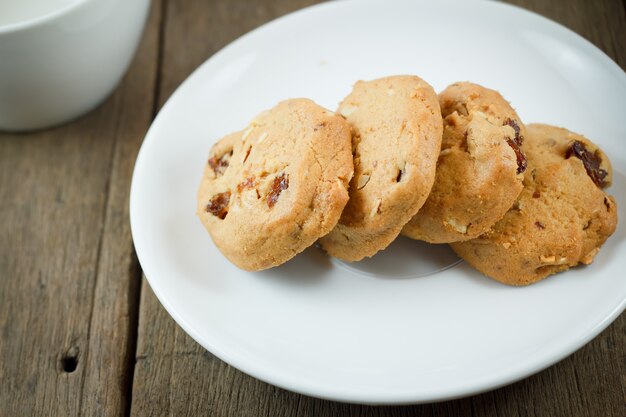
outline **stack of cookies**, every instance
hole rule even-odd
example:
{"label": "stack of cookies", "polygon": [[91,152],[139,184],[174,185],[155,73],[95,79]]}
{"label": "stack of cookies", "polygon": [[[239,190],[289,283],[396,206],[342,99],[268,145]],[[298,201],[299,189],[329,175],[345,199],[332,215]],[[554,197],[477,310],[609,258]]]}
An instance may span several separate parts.
{"label": "stack of cookies", "polygon": [[334,113],[307,99],[290,99],[259,115],[243,130],[229,135],[217,142],[211,150],[198,195],[198,215],[221,252],[238,267],[252,271],[266,269],[286,262],[317,241],[329,255],[353,263],[384,249],[400,234],[435,244],[446,243],[473,267],[495,280],[512,285],[527,285],[582,263],[588,265],[617,226],[617,211],[614,198],[602,190],[612,182],[611,165],[605,154],[588,139],[561,128],[537,124],[525,126],[509,103],[497,92],[473,83],[454,83],[437,95],[430,85],[417,76],[393,76],[366,82],[359,81]]}

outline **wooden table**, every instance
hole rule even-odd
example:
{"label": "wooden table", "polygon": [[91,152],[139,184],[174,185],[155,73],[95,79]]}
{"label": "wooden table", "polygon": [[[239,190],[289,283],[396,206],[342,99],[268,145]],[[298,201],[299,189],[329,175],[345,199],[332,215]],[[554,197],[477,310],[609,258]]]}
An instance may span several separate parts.
{"label": "wooden table", "polygon": [[[383,415],[406,416],[484,415],[495,416],[626,416],[626,315],[622,315],[601,335],[567,359],[530,378],[501,389],[473,397],[431,405],[378,407],[342,404],[305,397],[265,384],[234,369],[201,348],[175,324],[154,296],[143,276],[133,249],[128,220],[128,202],[132,168],[142,139],[159,108],[193,69],[233,39],[267,21],[307,5],[315,1],[261,0],[251,3],[226,1],[155,0],[139,50],[127,75],[112,96],[95,111],[65,126],[30,134],[0,134],[0,416],[123,416],[201,415],[230,416],[374,416]],[[584,36],[613,58],[622,68],[626,68],[626,20],[624,3],[619,0],[563,0],[548,2],[540,0],[512,0],[516,4],[552,18]]]}

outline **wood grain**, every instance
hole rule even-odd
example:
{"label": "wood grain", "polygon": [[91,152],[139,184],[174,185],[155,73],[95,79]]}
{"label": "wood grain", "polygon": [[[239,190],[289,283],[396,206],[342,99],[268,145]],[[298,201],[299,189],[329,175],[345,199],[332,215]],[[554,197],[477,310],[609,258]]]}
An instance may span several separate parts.
{"label": "wood grain", "polygon": [[[140,143],[154,114],[189,73],[212,54],[242,34],[274,18],[315,2],[307,0],[259,0],[252,2],[230,2],[226,0],[155,0],[143,39],[134,62],[119,88],[103,105],[85,117],[64,126],[30,134],[0,134],[0,378],[0,416],[72,416],[162,416],[166,415],[267,416],[620,416],[626,415],[626,315],[622,315],[600,336],[568,358],[538,374],[504,388],[465,399],[425,405],[390,407],[352,405],[315,399],[279,389],[241,373],[201,348],[174,323],[158,302],[141,274],[132,246],[128,220],[128,193],[133,165]],[[626,10],[621,0],[570,1],[514,0],[510,2],[554,19],[590,40],[626,69]]]}
{"label": "wood grain", "polygon": [[622,69],[626,68],[626,3],[621,0],[611,0],[593,1],[581,0],[559,1],[529,0],[507,0],[506,2],[525,8],[562,24],[585,38],[598,47],[622,67]]}
{"label": "wood grain", "polygon": [[121,85],[109,99],[94,112],[68,125],[31,134],[0,134],[0,333],[0,416],[37,416],[122,415],[130,409],[131,372],[135,351],[137,309],[140,273],[133,251],[128,222],[128,194],[132,166],[140,143],[152,119],[158,45],[155,37],[159,27],[159,7],[155,7],[151,16],[138,53]]}
{"label": "wood grain", "polygon": [[147,26],[137,55],[124,82],[119,90],[116,119],[109,139],[114,143],[109,176],[106,207],[105,207],[96,276],[85,362],[85,375],[80,412],[82,416],[116,416],[129,413],[137,335],[139,294],[141,282],[141,270],[133,248],[129,219],[129,192],[134,164],[140,146],[154,115],[153,104],[156,99],[155,87],[157,72],[161,15],[161,2],[153,1]]}
{"label": "wood grain", "polygon": [[[187,415],[236,416],[457,416],[624,416],[626,396],[626,318],[623,314],[613,325],[581,350],[553,367],[522,381],[494,391],[464,399],[434,404],[392,407],[376,407],[345,404],[315,399],[286,391],[264,383],[242,373],[208,353],[181,330],[161,307],[145,281],[142,290],[136,363],[131,416]],[[158,101],[161,106],[174,89],[199,64],[230,41],[267,20],[304,6],[307,2],[279,2],[261,1],[251,5],[230,5],[227,1],[203,2],[178,0],[168,2],[165,21],[164,50]],[[624,7],[619,1],[608,0],[595,2],[577,1],[544,2],[539,0],[514,0],[515,4],[536,11],[562,23],[589,39],[624,67],[626,46]],[[182,52],[179,45],[187,45]]]}
{"label": "wood grain", "polygon": [[[31,135],[1,135],[0,140],[0,231],[1,276],[0,283],[0,327],[2,334],[0,349],[0,381],[0,402],[4,415],[42,415],[47,411],[60,415],[77,415],[84,381],[83,361],[89,336],[89,320],[93,295],[108,177],[113,143],[94,133],[98,130],[106,130],[115,117],[115,96],[104,105],[109,110],[93,113],[75,124]],[[70,371],[75,361],[79,364],[75,371]],[[86,186],[91,192],[83,192]]]}

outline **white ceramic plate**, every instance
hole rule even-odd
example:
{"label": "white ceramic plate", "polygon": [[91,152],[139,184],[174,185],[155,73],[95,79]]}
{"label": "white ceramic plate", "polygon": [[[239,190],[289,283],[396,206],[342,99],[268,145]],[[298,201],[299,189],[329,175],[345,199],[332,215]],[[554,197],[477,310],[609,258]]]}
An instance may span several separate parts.
{"label": "white ceramic plate", "polygon": [[315,247],[282,266],[258,274],[239,271],[220,254],[195,216],[196,191],[211,143],[226,133],[242,128],[259,112],[288,97],[309,97],[332,110],[356,80],[405,73],[421,75],[439,91],[456,80],[471,80],[501,91],[514,105],[524,121],[563,125],[598,142],[612,159],[620,219],[626,219],[626,159],[625,146],[626,76],[621,69],[594,46],[570,31],[540,16],[495,2],[342,1],[312,7],[274,21],[246,35],[213,56],[187,79],[162,109],[146,137],[137,161],[131,192],[131,224],[138,256],[154,292],[178,324],[206,349],[242,371],[280,387],[318,397],[351,402],[378,403],[428,402],[467,395],[500,386],[530,375],[567,356],[598,334],[625,309],[626,231],[623,221],[591,266],[563,273],[526,288],[507,287],[485,278],[459,261],[448,248],[401,239],[372,259],[351,266],[328,258]]}

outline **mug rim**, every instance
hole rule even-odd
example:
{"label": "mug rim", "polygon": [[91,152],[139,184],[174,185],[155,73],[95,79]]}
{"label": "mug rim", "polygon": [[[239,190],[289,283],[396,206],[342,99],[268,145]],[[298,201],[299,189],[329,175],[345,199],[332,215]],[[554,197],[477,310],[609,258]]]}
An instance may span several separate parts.
{"label": "mug rim", "polygon": [[47,23],[55,19],[63,16],[83,5],[91,2],[94,0],[75,0],[75,1],[58,9],[36,17],[7,24],[0,24],[0,36],[7,33],[16,32],[27,29]]}

